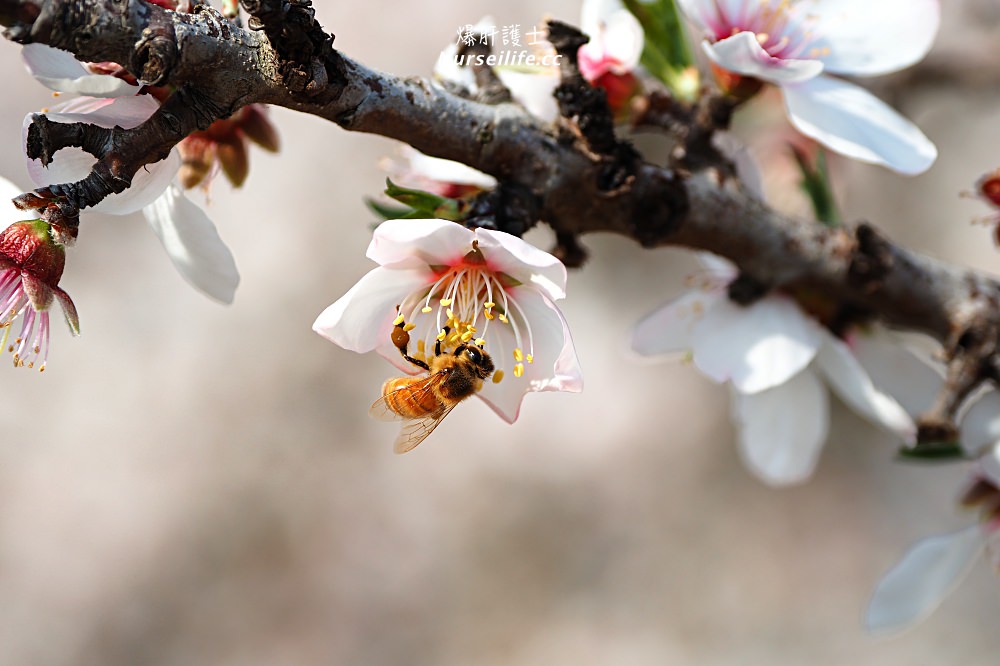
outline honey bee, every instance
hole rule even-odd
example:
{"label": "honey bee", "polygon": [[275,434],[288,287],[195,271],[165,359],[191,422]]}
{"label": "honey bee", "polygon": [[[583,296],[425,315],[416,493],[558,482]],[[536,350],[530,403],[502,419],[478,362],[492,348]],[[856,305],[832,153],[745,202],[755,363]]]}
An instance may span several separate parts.
{"label": "honey bee", "polygon": [[494,364],[488,353],[474,344],[462,343],[451,353],[442,350],[440,340],[435,344],[435,354],[429,364],[408,354],[409,335],[400,323],[393,330],[392,341],[407,361],[427,371],[425,376],[391,378],[384,383],[380,398],[373,403],[369,411],[371,416],[380,420],[403,420],[404,424],[394,443],[394,451],[400,454],[410,451],[427,438],[457,404],[480,390],[484,382],[494,371]]}

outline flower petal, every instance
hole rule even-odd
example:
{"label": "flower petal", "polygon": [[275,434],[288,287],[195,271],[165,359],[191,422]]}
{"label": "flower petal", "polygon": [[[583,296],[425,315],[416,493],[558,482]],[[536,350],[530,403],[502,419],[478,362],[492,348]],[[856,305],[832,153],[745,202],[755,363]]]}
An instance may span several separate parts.
{"label": "flower petal", "polygon": [[[432,274],[427,269],[391,269],[378,267],[366,274],[343,296],[327,308],[318,316],[313,325],[314,331],[347,350],[364,353],[389,345],[392,323],[396,316],[396,307],[408,294],[433,280]],[[399,367],[406,369],[397,350],[393,355],[400,360]],[[386,358],[395,363],[394,356],[383,353]]]}
{"label": "flower petal", "polygon": [[732,381],[736,390],[745,393],[754,393],[780,385],[799,373],[811,362],[820,347],[822,340],[820,326],[805,314],[789,299],[779,296],[768,296],[747,307],[734,304],[727,298],[719,298],[694,328],[694,364],[706,375],[717,382]]}
{"label": "flower petal", "polygon": [[471,185],[485,189],[493,188],[496,184],[496,179],[484,173],[458,162],[428,156],[407,145],[402,148],[404,156],[408,161],[411,170],[418,175],[437,181],[447,183]]}
{"label": "flower petal", "polygon": [[917,428],[907,412],[890,396],[876,389],[860,362],[855,358],[846,344],[823,330],[824,341],[815,359],[815,367],[821,370],[826,382],[851,409],[861,416],[897,434],[910,444],[915,441]]}
{"label": "flower petal", "polygon": [[564,299],[567,280],[567,270],[558,258],[513,235],[503,232],[485,229],[478,229],[474,232],[491,271],[504,273],[524,284],[530,284],[542,290],[553,300]]}
{"label": "flower petal", "polygon": [[53,48],[42,44],[35,43],[25,45],[22,49],[22,58],[30,74],[43,85],[58,92],[71,92],[96,97],[115,97],[135,95],[140,88],[114,76],[92,73],[69,52]]}
{"label": "flower petal", "polygon": [[732,36],[713,43],[706,41],[702,43],[703,49],[707,55],[716,65],[728,71],[781,85],[809,80],[819,75],[823,71],[824,65],[820,60],[774,58],[767,53],[758,41],[755,34],[750,32],[741,32]]}
{"label": "flower petal", "polygon": [[[497,367],[505,372],[499,384],[488,379],[479,395],[499,416],[509,423],[513,423],[518,416],[522,399],[527,392],[557,391],[580,392],[583,387],[582,374],[568,325],[559,309],[541,291],[528,287],[515,287],[508,290],[508,297],[516,302],[525,322],[530,326],[533,343],[533,363],[523,363],[524,373],[520,378],[514,375],[513,351],[516,345],[509,325],[499,324],[499,320],[494,320],[484,335],[486,342],[485,348],[492,356]],[[522,321],[522,333],[526,330]]]}
{"label": "flower petal", "polygon": [[789,119],[798,130],[833,150],[853,159],[885,166],[898,172],[911,175],[920,173],[928,169],[937,158],[937,149],[917,127],[874,96],[856,85],[824,76],[808,81],[782,87]]}
{"label": "flower petal", "polygon": [[475,233],[452,221],[436,219],[394,219],[383,222],[375,229],[372,240],[367,250],[367,257],[385,267],[406,268],[415,268],[419,266],[450,266],[460,262],[465,255],[472,250],[472,242],[475,238]]}
{"label": "flower petal", "polygon": [[732,411],[738,430],[739,449],[747,466],[756,476],[769,485],[778,486],[801,483],[808,479],[815,468],[828,431],[829,410],[826,390],[813,372],[807,369],[772,389],[750,394],[732,391]]}
{"label": "flower petal", "polygon": [[987,447],[993,447],[1000,439],[1000,393],[995,390],[990,390],[978,397],[966,411],[961,423],[961,443],[964,449],[972,456],[977,456]]}
{"label": "flower petal", "polygon": [[[111,100],[93,100],[86,98],[74,100],[69,112],[61,112],[45,114],[50,121],[67,123],[80,122],[89,123],[104,127],[118,126],[129,129],[142,123],[159,108],[158,102],[148,94],[131,97],[122,97]],[[176,150],[172,150],[166,159],[144,166],[134,176],[130,187],[121,193],[108,196],[90,210],[115,215],[122,215],[134,212],[150,204],[164,192],[180,166],[180,159]],[[97,159],[78,148],[59,149],[46,169],[39,160],[28,160],[28,174],[38,188],[55,183],[67,183],[80,181],[89,174]],[[30,114],[24,119],[24,137],[32,119]]]}
{"label": "flower petal", "polygon": [[520,104],[533,116],[545,122],[554,122],[559,115],[558,105],[554,95],[555,90],[561,81],[557,67],[541,68],[529,72],[502,67],[498,67],[495,71],[501,81],[510,92],[514,100]]}
{"label": "flower petal", "polygon": [[188,199],[177,186],[171,186],[152,204],[143,209],[144,216],[162,243],[175,267],[188,282],[210,297],[227,304],[232,302],[240,278],[233,256],[218,234],[215,226],[204,211]]}
{"label": "flower petal", "polygon": [[870,332],[859,333],[851,337],[849,344],[854,357],[859,361],[876,387],[894,397],[910,415],[918,415],[930,407],[942,383],[941,374],[907,347],[903,341],[882,328],[876,328]]}
{"label": "flower petal", "polygon": [[588,43],[581,47],[581,52],[588,54],[593,61],[611,60],[613,63],[609,69],[618,75],[632,70],[639,64],[644,42],[644,31],[636,17],[617,0],[586,0],[581,11],[581,29],[592,38]]}
{"label": "flower petal", "polygon": [[665,354],[690,352],[694,344],[694,328],[702,314],[714,306],[715,301],[725,297],[724,293],[693,290],[670,302],[640,320],[632,331],[631,348],[637,353],[646,356]]}
{"label": "flower petal", "polygon": [[857,76],[872,76],[890,73],[907,67],[921,60],[930,49],[937,34],[940,22],[940,0],[826,0],[813,2],[808,11],[821,35],[817,45],[829,47],[829,53],[821,57],[828,71]]}
{"label": "flower petal", "polygon": [[979,526],[973,526],[954,533],[927,538],[917,543],[903,556],[902,560],[885,575],[876,587],[865,617],[865,626],[870,632],[888,633],[902,630],[928,617],[963,578],[985,545]]}

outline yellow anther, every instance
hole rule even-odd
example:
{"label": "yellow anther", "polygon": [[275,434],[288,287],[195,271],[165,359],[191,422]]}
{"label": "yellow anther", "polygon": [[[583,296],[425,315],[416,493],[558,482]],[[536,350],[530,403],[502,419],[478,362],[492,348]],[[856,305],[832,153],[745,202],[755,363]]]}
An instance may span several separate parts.
{"label": "yellow anther", "polygon": [[393,326],[398,326],[404,322],[404,316],[401,314],[397,316],[393,322]]}
{"label": "yellow anther", "polygon": [[474,342],[475,342],[475,344],[481,347],[485,346],[486,340],[483,338],[477,338]]}
{"label": "yellow anther", "polygon": [[504,313],[500,313],[498,316],[499,320],[503,323],[509,323],[507,316]]}
{"label": "yellow anther", "polygon": [[493,383],[497,384],[501,382],[504,376],[504,372],[501,370],[496,370],[493,375],[492,380]]}
{"label": "yellow anther", "polygon": [[489,311],[485,311],[485,317],[487,320],[491,320],[495,319],[495,316]]}
{"label": "yellow anther", "polygon": [[451,305],[453,301],[453,299],[449,298],[445,298],[440,300],[440,305],[443,307],[447,307]]}
{"label": "yellow anther", "polygon": [[421,309],[421,313],[427,314],[428,313],[432,312],[433,309],[429,306],[426,306]]}
{"label": "yellow anther", "polygon": [[531,354],[527,354],[526,356],[526,360],[529,364],[533,363],[533,355]]}
{"label": "yellow anther", "polygon": [[515,348],[513,351],[513,357],[516,362],[520,362],[524,360],[524,356],[522,350],[519,348]]}
{"label": "yellow anther", "polygon": [[462,342],[469,342],[472,338],[474,333],[467,331],[460,336]]}
{"label": "yellow anther", "polygon": [[524,371],[524,367],[522,363],[517,363],[514,367],[514,375],[519,378],[523,376]]}
{"label": "yellow anther", "polygon": [[441,329],[435,338],[439,341],[444,341],[447,335],[446,331],[443,329],[442,330]]}
{"label": "yellow anther", "polygon": [[454,319],[454,315],[453,310],[449,308],[449,309],[446,310],[446,315],[450,321]]}
{"label": "yellow anther", "polygon": [[412,323],[408,323],[403,326],[403,330],[408,332],[416,328],[416,325]]}
{"label": "yellow anther", "polygon": [[474,326],[470,325],[467,325],[467,331],[474,333],[478,331],[477,330]]}
{"label": "yellow anther", "polygon": [[484,308],[485,310],[489,310],[495,307],[495,303],[491,302],[485,302],[484,304]]}

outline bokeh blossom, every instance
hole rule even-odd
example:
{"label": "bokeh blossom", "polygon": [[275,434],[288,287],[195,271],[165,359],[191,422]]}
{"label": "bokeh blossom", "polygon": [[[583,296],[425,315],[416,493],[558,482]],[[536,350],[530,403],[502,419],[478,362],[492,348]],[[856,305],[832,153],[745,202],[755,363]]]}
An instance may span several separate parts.
{"label": "bokeh blossom", "polygon": [[731,385],[733,402],[732,412],[738,431],[739,450],[751,471],[768,484],[783,485],[803,482],[811,476],[828,433],[829,409],[828,387],[857,413],[911,443],[917,432],[912,419],[894,399],[877,389],[848,346],[806,313],[789,297],[774,293],[744,307],[729,300],[726,287],[737,276],[733,265],[709,254],[702,259],[710,267],[699,276],[692,290],[641,320],[633,331],[632,348],[642,356],[689,352],[695,366],[712,381]]}
{"label": "bokeh blossom", "polygon": [[679,0],[683,10],[707,35],[702,47],[718,72],[737,77],[728,84],[736,88],[740,77],[771,83],[781,88],[789,120],[798,130],[834,151],[857,160],[882,165],[904,174],[917,174],[929,168],[938,155],[934,144],[912,123],[859,86],[828,74],[865,77],[886,74],[908,67],[923,58],[932,45],[939,26],[940,8],[938,0],[727,0]]}

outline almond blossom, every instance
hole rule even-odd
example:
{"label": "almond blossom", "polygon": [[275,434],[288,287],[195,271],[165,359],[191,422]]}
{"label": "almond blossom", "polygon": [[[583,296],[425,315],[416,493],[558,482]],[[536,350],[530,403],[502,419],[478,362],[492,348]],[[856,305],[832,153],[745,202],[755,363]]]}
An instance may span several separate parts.
{"label": "almond blossom", "polygon": [[589,42],[580,47],[578,54],[578,63],[581,74],[594,86],[602,88],[607,92],[609,104],[613,110],[620,111],[638,88],[638,81],[633,72],[638,67],[644,41],[644,33],[641,25],[632,13],[625,9],[620,0],[585,0],[581,12],[581,28],[590,38]]}
{"label": "almond blossom", "polygon": [[[3,332],[0,338],[0,347],[11,353],[16,367],[38,367],[39,371],[44,371],[49,348],[50,332],[49,310],[54,301],[59,302],[69,328],[74,335],[79,335],[79,323],[75,306],[67,293],[58,286],[65,263],[65,251],[63,245],[57,241],[49,224],[41,220],[25,220],[25,212],[17,209],[11,201],[23,190],[0,177],[0,197],[6,201],[0,222],[0,328]],[[11,337],[15,322],[21,318],[20,331]]]}
{"label": "almond blossom", "polygon": [[[114,215],[125,215],[141,210],[177,269],[188,282],[208,296],[224,303],[232,303],[239,278],[234,259],[205,212],[185,196],[180,186],[174,181],[183,162],[175,147],[164,160],[147,165],[136,173],[129,188],[121,193],[108,196],[89,210]],[[108,128],[118,126],[128,130],[138,126],[156,112],[160,104],[152,95],[138,94],[139,88],[133,85],[118,86],[119,79],[110,75],[90,73],[68,53],[40,45],[29,45],[21,51],[26,64],[32,73],[50,87],[62,87],[67,91],[106,91],[106,97],[78,97],[45,114],[50,121],[67,123],[80,122]],[[67,147],[56,152],[47,168],[38,160],[28,160],[28,174],[37,187],[81,180],[89,174],[96,159],[79,148]],[[24,122],[25,137],[32,118],[29,113]]]}
{"label": "almond blossom", "polygon": [[785,485],[803,482],[811,476],[828,433],[829,419],[828,387],[857,413],[911,443],[916,436],[916,426],[901,406],[891,397],[877,389],[846,343],[803,312],[792,298],[775,293],[744,307],[730,301],[725,287],[737,276],[734,266],[719,258],[707,254],[702,260],[709,266],[691,291],[644,318],[634,329],[631,348],[645,356],[689,351],[694,365],[711,380],[730,385],[732,392],[732,414],[737,427],[739,451],[752,472],[769,485]]}
{"label": "almond blossom", "polygon": [[443,349],[452,350],[463,342],[474,342],[492,356],[496,371],[478,394],[507,423],[516,421],[524,394],[533,391],[581,391],[582,376],[567,323],[554,302],[565,297],[566,269],[556,258],[509,234],[485,229],[470,230],[456,223],[435,219],[416,220],[405,219],[384,221],[375,231],[366,255],[379,264],[338,300],[321,313],[313,325],[315,331],[345,349],[361,353],[376,351],[405,373],[415,374],[423,371],[404,359],[392,340],[393,328],[401,325],[410,335],[409,355],[423,361],[433,354],[436,342],[441,341]]}
{"label": "almond blossom", "polygon": [[976,458],[962,498],[963,506],[980,511],[980,521],[953,532],[925,538],[915,544],[876,586],[865,617],[866,628],[872,632],[886,634],[904,630],[927,618],[958,585],[985,551],[989,556],[994,567],[1000,571],[1000,393],[990,391],[982,396],[970,407],[963,420],[961,437],[963,449]]}
{"label": "almond blossom", "polygon": [[685,0],[679,0],[684,13],[707,34],[702,48],[718,70],[780,86],[789,120],[799,131],[837,152],[857,160],[882,165],[905,174],[918,174],[928,169],[937,157],[937,149],[916,126],[859,86],[827,74],[867,77],[891,73],[916,63],[928,52],[939,27],[940,9],[938,0]]}

